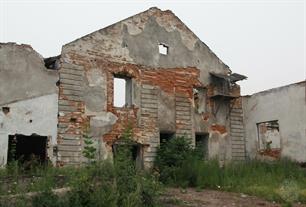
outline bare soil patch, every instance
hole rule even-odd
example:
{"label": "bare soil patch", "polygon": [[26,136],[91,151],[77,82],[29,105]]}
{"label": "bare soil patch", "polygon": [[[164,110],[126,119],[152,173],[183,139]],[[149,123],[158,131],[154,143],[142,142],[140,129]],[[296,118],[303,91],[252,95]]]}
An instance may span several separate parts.
{"label": "bare soil patch", "polygon": [[[281,207],[281,204],[276,203],[267,201],[263,199],[253,196],[237,193],[219,191],[211,190],[200,190],[200,191],[191,188],[185,189],[172,188],[168,188],[162,198],[163,202],[166,207],[264,207]],[[296,204],[292,206],[301,207],[306,207],[306,204]]]}

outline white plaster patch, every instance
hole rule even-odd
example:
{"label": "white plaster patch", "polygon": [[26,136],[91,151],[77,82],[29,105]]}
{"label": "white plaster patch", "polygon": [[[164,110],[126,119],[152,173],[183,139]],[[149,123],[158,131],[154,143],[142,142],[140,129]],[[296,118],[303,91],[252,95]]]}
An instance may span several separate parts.
{"label": "white plaster patch", "polygon": [[8,135],[20,134],[24,135],[29,136],[35,133],[36,135],[51,137],[51,145],[49,149],[48,154],[52,157],[53,153],[52,150],[52,146],[56,144],[57,132],[57,124],[58,102],[58,94],[51,94],[35,98],[21,101],[7,105],[10,109],[9,113],[5,115],[0,111],[0,125],[3,125],[0,128],[0,166],[6,164],[8,145]]}
{"label": "white plaster patch", "polygon": [[90,123],[91,121],[90,125],[94,127],[102,127],[107,125],[114,124],[117,120],[118,119],[113,113],[109,112],[102,112],[96,115],[96,116],[91,118]]}

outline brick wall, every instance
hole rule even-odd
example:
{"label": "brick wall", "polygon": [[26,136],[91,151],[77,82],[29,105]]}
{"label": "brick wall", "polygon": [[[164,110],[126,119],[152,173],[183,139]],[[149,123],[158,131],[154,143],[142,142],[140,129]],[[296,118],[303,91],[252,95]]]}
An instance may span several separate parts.
{"label": "brick wall", "polygon": [[81,150],[82,152],[82,134],[85,128],[87,122],[87,118],[84,114],[83,88],[84,68],[75,64],[71,64],[63,63],[61,68],[59,72],[60,76],[59,89],[59,103],[58,126],[58,150],[57,154],[58,158],[57,163],[58,165],[73,164],[80,164],[82,157]]}
{"label": "brick wall", "polygon": [[[85,113],[85,103],[83,98],[84,78],[85,72],[94,68],[101,68],[106,75],[107,87],[107,95],[106,100],[107,104],[106,111],[112,113],[118,118],[112,129],[100,138],[109,146],[110,146],[119,138],[127,127],[131,127],[135,141],[143,145],[143,158],[145,166],[148,167],[152,165],[157,147],[159,146],[158,112],[158,92],[162,90],[171,96],[175,97],[176,123],[177,135],[186,135],[192,138],[192,126],[191,113],[193,97],[193,87],[200,87],[202,83],[198,82],[199,70],[194,68],[175,68],[171,69],[159,68],[146,68],[138,65],[108,62],[97,57],[93,58],[84,57],[77,54],[69,54],[69,60],[70,64],[66,63],[67,59],[64,60],[60,69],[59,121],[58,130],[58,165],[73,164],[77,164],[82,162],[82,135],[89,123],[89,118]],[[123,74],[130,77],[140,85],[139,94],[135,94],[140,97],[140,104],[129,107],[118,108],[113,106],[113,78],[114,74]]]}

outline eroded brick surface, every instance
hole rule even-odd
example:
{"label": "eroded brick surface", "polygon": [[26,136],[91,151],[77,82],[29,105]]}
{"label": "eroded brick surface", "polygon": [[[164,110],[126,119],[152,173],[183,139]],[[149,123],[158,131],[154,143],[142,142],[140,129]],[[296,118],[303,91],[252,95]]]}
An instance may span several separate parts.
{"label": "eroded brick surface", "polygon": [[[82,135],[86,129],[94,130],[94,139],[99,141],[101,154],[112,155],[111,147],[122,135],[127,128],[131,128],[134,141],[142,145],[142,159],[145,167],[151,167],[159,144],[160,119],[169,119],[169,132],[190,138],[192,143],[195,144],[195,133],[207,134],[214,139],[215,146],[211,150],[224,150],[226,149],[218,146],[228,135],[230,123],[228,119],[229,105],[213,98],[216,88],[215,83],[211,81],[209,73],[211,71],[227,74],[229,73],[228,67],[213,54],[206,45],[201,43],[197,38],[172,12],[159,10],[154,8],[132,17],[133,21],[128,19],[79,39],[63,47],[60,72],[59,123],[59,163],[74,163],[68,159],[82,161],[81,151],[82,145]],[[132,81],[132,105],[125,107],[114,107],[114,76],[128,76]],[[161,41],[169,47],[169,54],[164,55],[158,54],[158,45]],[[240,90],[236,87],[229,90],[226,96],[231,97],[239,96]],[[194,93],[200,89],[203,103],[194,103]],[[173,111],[173,117],[164,116],[160,113],[160,109]],[[161,93],[170,98],[164,103],[160,103]],[[215,156],[226,154],[218,151],[210,153]],[[201,104],[201,113],[197,110]],[[111,116],[112,121],[105,120]],[[94,118],[96,126],[92,127]],[[172,107],[166,106],[168,102]],[[64,143],[66,147],[61,147]]]}

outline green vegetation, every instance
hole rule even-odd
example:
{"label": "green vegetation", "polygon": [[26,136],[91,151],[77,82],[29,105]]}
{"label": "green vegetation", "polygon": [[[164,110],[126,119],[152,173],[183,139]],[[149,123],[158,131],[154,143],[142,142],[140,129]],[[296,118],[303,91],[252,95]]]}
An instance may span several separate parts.
{"label": "green vegetation", "polygon": [[92,145],[94,144],[93,139],[93,138],[86,133],[86,134],[83,135],[84,145],[85,143],[84,149],[82,153],[84,157],[88,159],[89,164],[90,163],[95,161],[96,153],[96,148]]}
{"label": "green vegetation", "polygon": [[[109,161],[99,162],[91,162],[86,166],[75,168],[71,167],[59,168],[54,168],[50,166],[38,166],[34,167],[29,170],[24,170],[22,166],[18,165],[10,166],[6,169],[0,171],[0,181],[2,182],[0,186],[0,207],[65,207],[115,207],[119,206],[126,207],[143,207],[141,206],[153,207],[159,205],[158,200],[160,189],[160,183],[156,178],[141,170],[137,170],[131,154],[130,146],[128,143],[131,139],[131,134],[128,130],[122,138],[126,144],[119,146],[113,163]],[[61,188],[65,190],[61,193],[56,193],[52,190]],[[31,196],[26,192],[36,192]]]}
{"label": "green vegetation", "polygon": [[[241,163],[229,163],[221,167],[217,160],[207,161],[203,159],[203,152],[198,149],[193,149],[187,139],[180,137],[174,138],[163,144],[158,150],[154,168],[154,172],[147,172],[137,169],[133,156],[132,150],[135,145],[132,140],[131,132],[127,130],[115,146],[114,161],[93,162],[92,155],[95,151],[90,140],[85,146],[89,146],[87,159],[92,160],[86,165],[78,167],[55,168],[51,166],[42,166],[36,161],[22,165],[14,161],[5,169],[0,169],[0,207],[88,207],[114,207],[118,206],[125,207],[151,207],[160,206],[159,200],[161,189],[161,181],[164,185],[174,187],[193,187],[200,190],[205,188],[243,193],[257,196],[282,203],[288,207],[295,202],[306,203],[306,171],[289,160],[284,160],[273,162],[250,161]],[[61,189],[63,192],[55,192],[54,189]],[[35,192],[31,195],[26,193]]]}
{"label": "green vegetation", "polygon": [[190,143],[180,136],[171,140],[160,147],[155,164],[156,167],[159,171],[161,181],[169,186],[205,188],[245,193],[258,196],[270,200],[290,203],[299,201],[306,202],[306,170],[301,168],[297,165],[289,160],[285,160],[270,162],[251,161],[238,163],[229,163],[222,167],[217,160],[206,161],[201,158],[198,152],[190,147]]}

